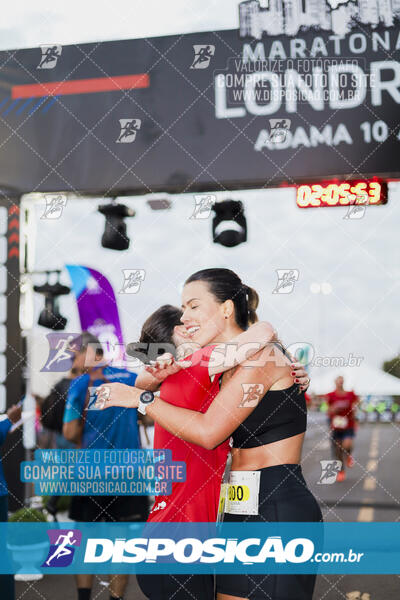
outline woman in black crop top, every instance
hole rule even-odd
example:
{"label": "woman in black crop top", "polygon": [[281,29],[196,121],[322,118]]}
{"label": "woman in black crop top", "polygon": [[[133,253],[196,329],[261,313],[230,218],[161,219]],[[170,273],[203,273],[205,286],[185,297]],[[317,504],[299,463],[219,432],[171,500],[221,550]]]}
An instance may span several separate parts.
{"label": "woman in black crop top", "polygon": [[[307,417],[304,394],[292,380],[290,362],[281,345],[275,343],[261,350],[247,362],[222,375],[220,392],[204,414],[168,404],[158,397],[147,407],[146,413],[165,429],[183,439],[211,450],[231,436],[233,440],[231,473],[230,477],[231,493],[226,500],[224,521],[305,521],[323,521],[319,506],[303,478],[300,462]],[[257,292],[243,284],[237,275],[228,269],[208,269],[194,274],[186,281],[182,296],[183,322],[192,334],[192,340],[203,346],[222,343],[233,338],[257,319],[255,312],[258,302]],[[249,598],[259,600],[312,600],[316,575],[280,575],[217,575],[217,600],[231,600]],[[138,407],[138,394],[133,390],[123,392],[120,384],[110,384],[111,395],[107,405]],[[245,485],[248,492],[245,499],[235,497],[235,491]]]}

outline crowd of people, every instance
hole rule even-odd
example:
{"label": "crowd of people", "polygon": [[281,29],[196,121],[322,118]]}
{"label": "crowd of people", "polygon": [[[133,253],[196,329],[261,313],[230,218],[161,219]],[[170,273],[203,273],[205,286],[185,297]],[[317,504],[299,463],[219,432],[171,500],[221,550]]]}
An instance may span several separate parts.
{"label": "crowd of people", "polygon": [[[322,513],[304,478],[301,467],[302,446],[307,425],[307,406],[304,392],[309,383],[307,371],[289,356],[271,324],[257,320],[258,294],[229,269],[206,269],[190,276],[183,287],[181,308],[165,305],[152,314],[143,325],[139,343],[143,346],[169,344],[174,350],[152,362],[148,359],[139,374],[106,363],[99,340],[86,331],[70,346],[77,347],[70,372],[57,383],[46,398],[39,398],[43,426],[54,432],[54,446],[58,448],[105,449],[134,449],[140,447],[139,424],[154,425],[154,449],[172,449],[173,460],[186,462],[186,481],[172,483],[172,494],[156,497],[152,509],[147,496],[77,496],[70,499],[69,518],[78,522],[120,522],[137,521],[162,522],[214,522],[218,519],[229,522],[291,521],[322,522]],[[139,586],[148,599],[197,600],[255,598],[312,600],[316,575],[208,575],[169,575],[138,575]],[[345,467],[350,466],[357,396],[344,390],[342,377],[337,379],[335,391],[327,396],[334,453],[342,466],[340,479],[344,479]],[[249,499],[239,507],[220,501],[221,483],[228,461],[230,466],[228,487],[244,482],[249,488]],[[128,575],[113,575],[109,582],[110,597],[115,600],[123,598],[128,582]],[[90,600],[93,575],[79,574],[76,578],[78,600]],[[0,425],[0,439],[20,416],[20,407],[13,407]],[[6,520],[6,487],[5,482],[0,495],[0,508]],[[52,515],[56,513],[57,497],[51,497],[45,506]],[[14,598],[9,577],[9,595],[6,600]],[[4,480],[0,469],[0,489]]]}

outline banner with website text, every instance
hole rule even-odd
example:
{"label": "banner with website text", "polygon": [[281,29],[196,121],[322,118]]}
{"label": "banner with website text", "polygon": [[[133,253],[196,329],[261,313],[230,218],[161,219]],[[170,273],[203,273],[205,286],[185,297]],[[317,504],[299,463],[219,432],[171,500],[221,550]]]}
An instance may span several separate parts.
{"label": "banner with website text", "polygon": [[[118,193],[147,193],[159,190],[179,192],[269,186],[336,177],[398,177],[400,80],[400,3],[387,1],[275,0],[266,8],[257,0],[248,0],[239,4],[238,29],[152,38],[59,46],[51,46],[0,52],[0,70],[3,84],[0,93],[1,121],[0,184],[19,193],[34,191],[81,191],[112,195]],[[22,135],[9,136],[9,130],[22,128]]]}

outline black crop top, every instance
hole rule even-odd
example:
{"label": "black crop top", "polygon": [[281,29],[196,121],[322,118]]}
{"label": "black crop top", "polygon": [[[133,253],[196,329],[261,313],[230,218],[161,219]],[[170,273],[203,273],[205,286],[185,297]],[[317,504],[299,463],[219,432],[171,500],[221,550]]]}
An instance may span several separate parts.
{"label": "black crop top", "polygon": [[298,386],[295,384],[289,388],[281,390],[271,390],[266,393],[255,408],[250,414],[232,434],[234,448],[251,448],[267,444],[305,432],[307,423],[307,410],[304,392],[299,393]]}
{"label": "black crop top", "polygon": [[[305,432],[307,424],[307,409],[304,391],[300,393],[298,384],[294,384],[289,388],[278,390],[270,390],[265,394],[256,407],[250,414],[232,434],[234,448],[251,448],[267,444]],[[281,348],[285,355],[285,349]]]}

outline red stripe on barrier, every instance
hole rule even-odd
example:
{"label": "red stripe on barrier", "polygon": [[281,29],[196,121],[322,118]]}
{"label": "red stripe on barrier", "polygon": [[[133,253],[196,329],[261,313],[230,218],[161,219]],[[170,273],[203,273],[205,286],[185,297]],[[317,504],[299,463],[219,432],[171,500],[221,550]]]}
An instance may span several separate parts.
{"label": "red stripe on barrier", "polygon": [[14,217],[15,218],[11,218],[13,219],[9,221],[8,229],[10,230],[14,228],[18,230],[19,230],[19,221],[18,219]]}
{"label": "red stripe on barrier", "polygon": [[9,244],[11,245],[14,241],[18,243],[19,241],[19,237],[18,233],[14,232],[9,237]]}
{"label": "red stripe on barrier", "polygon": [[149,75],[145,73],[141,74],[110,77],[72,80],[68,81],[50,82],[44,82],[37,84],[31,84],[17,85],[12,87],[11,98],[22,98],[39,97],[102,92],[111,91],[118,91],[126,89],[136,89],[149,87],[150,83]]}

